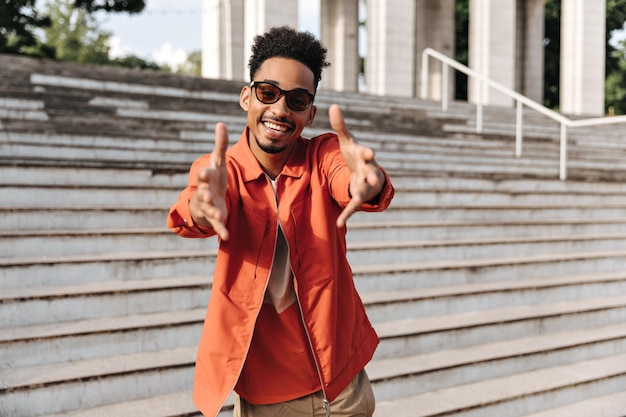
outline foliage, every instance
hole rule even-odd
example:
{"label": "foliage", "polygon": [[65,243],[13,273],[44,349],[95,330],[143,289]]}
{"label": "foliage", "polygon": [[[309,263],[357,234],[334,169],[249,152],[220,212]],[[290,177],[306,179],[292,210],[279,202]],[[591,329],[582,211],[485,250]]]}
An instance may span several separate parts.
{"label": "foliage", "polygon": [[617,115],[626,114],[626,40],[622,40],[619,44],[615,51],[613,51],[613,58],[617,64],[617,68],[608,73],[605,85],[605,100],[607,113]]}
{"label": "foliage", "polygon": [[145,0],[75,0],[74,2],[76,7],[83,9],[90,13],[102,10],[108,12],[126,12],[130,14],[135,14],[141,12],[145,7]]}
{"label": "foliage", "polygon": [[[626,114],[626,41],[622,41],[616,47],[608,43],[615,31],[624,29],[624,25],[626,21],[626,0],[606,0],[606,68],[605,101],[606,111],[612,109],[615,114]],[[561,31],[560,26],[561,0],[547,0],[545,7],[544,61],[544,106],[558,110],[559,104],[560,62],[560,39]],[[469,0],[455,0],[455,59],[465,65],[468,61],[468,38]],[[467,100],[467,78],[456,71],[456,87],[455,99]]]}
{"label": "foliage", "polygon": [[169,68],[160,65],[155,62],[147,60],[138,56],[132,54],[122,57],[109,59],[106,65],[134,69],[146,70],[169,71]]}
{"label": "foliage", "polygon": [[201,51],[197,50],[189,54],[185,63],[178,67],[175,73],[186,75],[201,76],[201,64],[202,58]]}
{"label": "foliage", "polygon": [[626,20],[626,0],[607,0],[607,14],[606,43],[607,47],[606,64],[605,105],[605,109],[607,113],[620,114],[626,114],[626,41],[622,40],[617,46],[610,45],[609,41],[616,31],[624,29]]}
{"label": "foliage", "polygon": [[35,33],[37,29],[49,26],[51,23],[50,17],[40,15],[35,8],[36,0],[0,0],[0,53],[25,54],[46,57],[54,57],[54,50],[39,41]]}
{"label": "foliage", "polygon": [[[468,65],[469,59],[468,53],[469,49],[469,0],[455,0],[455,59],[464,65]],[[467,100],[468,96],[468,79],[465,74],[459,71],[455,71],[455,99],[462,100]]]}
{"label": "foliage", "polygon": [[161,70],[169,70],[169,68],[133,55],[120,58],[111,58],[109,42],[112,35],[100,29],[99,23],[94,14],[95,11],[138,13],[146,6],[144,0],[48,0],[43,2],[43,6],[36,5],[37,0],[0,0],[0,53],[9,53],[54,58],[63,61],[117,66],[129,68]]}
{"label": "foliage", "polygon": [[61,61],[66,61],[82,63],[103,64],[108,63],[110,47],[107,45],[111,35],[99,29],[98,23],[94,16],[83,9],[74,8],[73,0],[56,0],[47,2],[47,12],[53,24],[43,29],[46,43],[56,48],[56,58]]}
{"label": "foliage", "polygon": [[[108,59],[108,48],[105,43],[110,35],[100,32],[93,16],[94,11],[140,13],[145,7],[145,0],[49,0],[44,7],[45,11],[41,12],[36,0],[0,0],[0,53],[7,53],[54,58],[71,61],[98,63],[105,63]],[[69,20],[57,21],[58,17],[69,17]],[[42,34],[53,43],[42,41]]]}
{"label": "foliage", "polygon": [[547,108],[557,109],[559,106],[560,92],[559,94],[560,76],[560,18],[561,4],[559,0],[548,0],[545,7],[544,24],[544,96],[543,103]]}

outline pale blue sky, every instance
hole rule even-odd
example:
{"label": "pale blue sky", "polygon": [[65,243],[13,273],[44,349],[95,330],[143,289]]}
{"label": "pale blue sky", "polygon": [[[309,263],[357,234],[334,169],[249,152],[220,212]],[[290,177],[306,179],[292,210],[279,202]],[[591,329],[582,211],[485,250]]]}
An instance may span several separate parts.
{"label": "pale blue sky", "polygon": [[[99,18],[102,23],[102,28],[112,34],[112,55],[117,56],[133,54],[162,63],[167,63],[173,66],[180,62],[184,62],[188,53],[201,49],[201,0],[147,0],[145,9],[141,14],[133,16],[125,14],[100,14]],[[308,0],[299,0],[299,29],[306,30],[319,35],[319,2]]]}

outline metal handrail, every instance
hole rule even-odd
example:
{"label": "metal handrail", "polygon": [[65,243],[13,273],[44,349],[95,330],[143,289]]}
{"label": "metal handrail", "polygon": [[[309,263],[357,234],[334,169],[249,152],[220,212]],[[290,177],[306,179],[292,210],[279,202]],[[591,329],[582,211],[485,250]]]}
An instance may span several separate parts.
{"label": "metal handrail", "polygon": [[482,133],[483,106],[482,99],[484,86],[486,85],[495,89],[515,100],[516,104],[516,157],[520,157],[522,153],[522,110],[524,105],[560,123],[560,161],[559,178],[564,181],[567,177],[567,128],[622,123],[626,123],[626,116],[601,117],[577,120],[571,120],[561,114],[549,109],[542,105],[496,82],[431,48],[426,48],[422,53],[421,89],[421,98],[428,99],[429,93],[429,64],[428,60],[430,56],[442,62],[442,111],[448,111],[448,65],[478,81],[477,98],[476,133]]}

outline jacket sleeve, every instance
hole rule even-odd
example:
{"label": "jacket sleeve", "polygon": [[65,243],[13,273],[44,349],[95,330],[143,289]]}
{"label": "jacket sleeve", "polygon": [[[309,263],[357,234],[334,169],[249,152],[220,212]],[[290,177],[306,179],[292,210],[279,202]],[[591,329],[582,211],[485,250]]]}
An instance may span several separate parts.
{"label": "jacket sleeve", "polygon": [[198,174],[201,169],[207,166],[210,158],[209,153],[197,159],[191,166],[188,179],[188,185],[179,195],[178,199],[170,208],[167,220],[167,227],[174,233],[182,237],[197,238],[204,238],[212,236],[216,234],[212,228],[203,227],[195,224],[191,216],[189,208],[189,202],[191,198],[195,193],[197,188]]}

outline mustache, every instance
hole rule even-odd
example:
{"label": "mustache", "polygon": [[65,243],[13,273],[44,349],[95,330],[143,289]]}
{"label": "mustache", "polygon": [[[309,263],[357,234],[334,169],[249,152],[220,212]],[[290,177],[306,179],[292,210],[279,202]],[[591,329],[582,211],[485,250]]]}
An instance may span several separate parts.
{"label": "mustache", "polygon": [[265,116],[262,119],[263,122],[273,122],[283,124],[285,124],[291,127],[292,129],[295,128],[295,123],[293,120],[286,118],[279,118],[273,115],[269,115]]}

